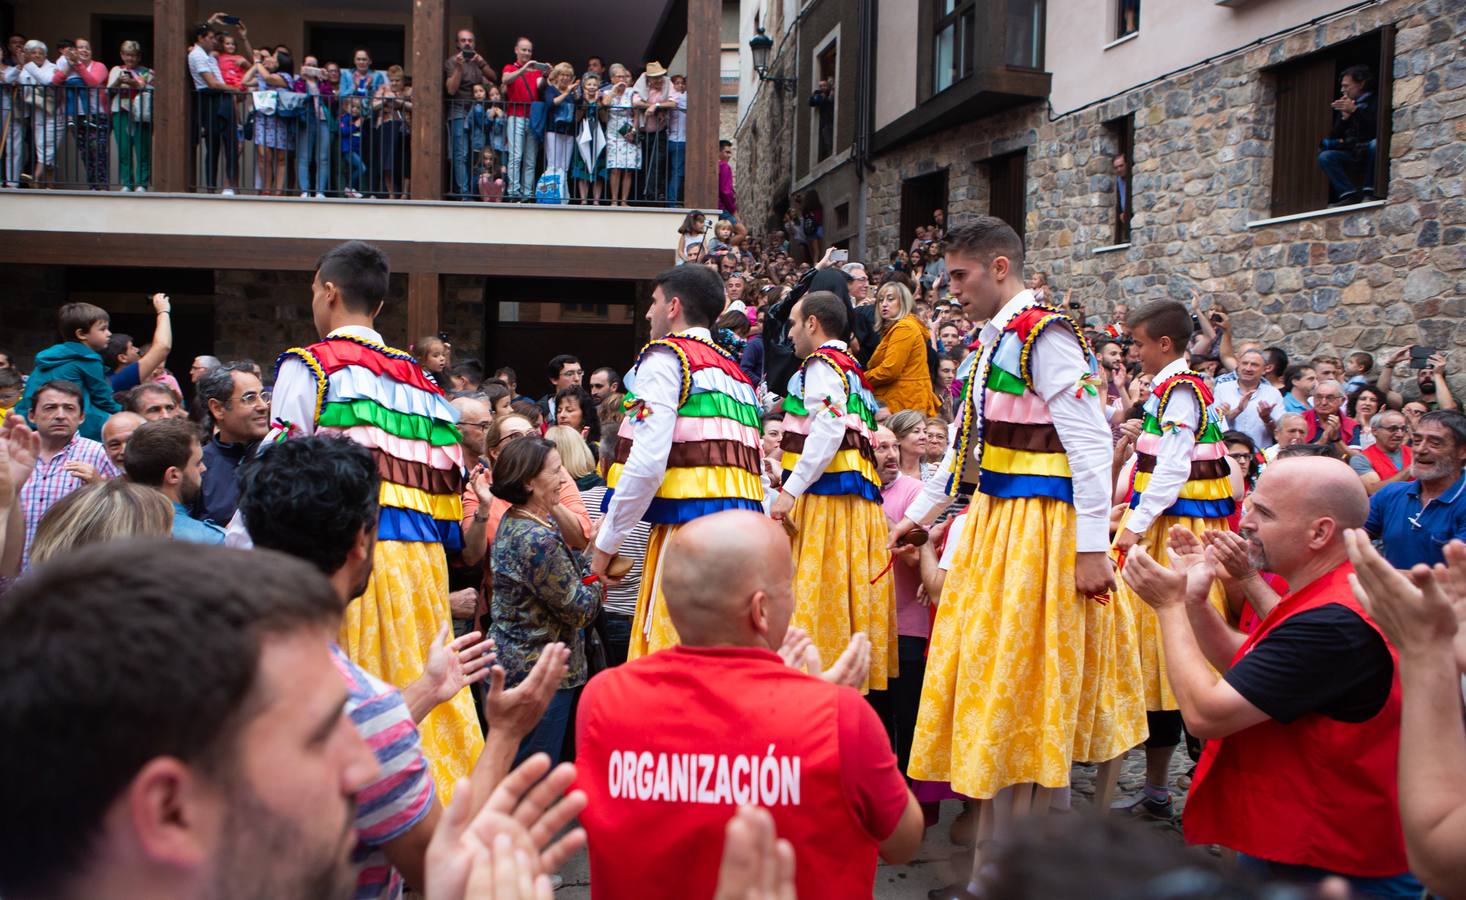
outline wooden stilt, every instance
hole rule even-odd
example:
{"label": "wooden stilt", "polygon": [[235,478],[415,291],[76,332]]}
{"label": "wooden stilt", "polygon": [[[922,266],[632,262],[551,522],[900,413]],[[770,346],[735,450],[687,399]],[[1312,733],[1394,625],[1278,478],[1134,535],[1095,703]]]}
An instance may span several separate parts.
{"label": "wooden stilt", "polygon": [[1098,764],[1095,782],[1095,798],[1094,803],[1096,811],[1101,814],[1107,813],[1114,799],[1121,762],[1125,758],[1123,754],[1114,759]]}

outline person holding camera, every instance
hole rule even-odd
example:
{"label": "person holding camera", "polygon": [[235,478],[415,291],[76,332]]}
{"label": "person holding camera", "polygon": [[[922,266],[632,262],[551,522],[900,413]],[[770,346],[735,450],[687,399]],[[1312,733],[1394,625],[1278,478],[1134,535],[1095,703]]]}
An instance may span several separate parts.
{"label": "person holding camera", "polygon": [[502,82],[507,109],[509,148],[508,171],[508,199],[512,202],[533,202],[536,188],[536,164],[539,151],[540,135],[530,125],[532,105],[540,101],[541,84],[550,66],[533,58],[533,42],[528,37],[520,37],[514,46],[515,62],[504,65]]}
{"label": "person holding camera", "polygon": [[448,110],[449,131],[451,147],[454,196],[462,198],[470,194],[469,170],[470,154],[470,134],[464,123],[474,106],[474,87],[482,84],[486,93],[488,85],[497,83],[498,77],[493,68],[476,50],[476,38],[472,31],[463,28],[456,35],[457,52],[446,59],[444,65],[446,95],[451,99]]}
{"label": "person holding camera", "polygon": [[[1329,181],[1334,201],[1333,206],[1373,200],[1376,139],[1378,127],[1372,73],[1366,65],[1354,65],[1344,71],[1340,79],[1341,95],[1331,104],[1334,114],[1330,135],[1322,141],[1318,159],[1319,166]],[[1362,169],[1362,184],[1355,184],[1353,173]]]}

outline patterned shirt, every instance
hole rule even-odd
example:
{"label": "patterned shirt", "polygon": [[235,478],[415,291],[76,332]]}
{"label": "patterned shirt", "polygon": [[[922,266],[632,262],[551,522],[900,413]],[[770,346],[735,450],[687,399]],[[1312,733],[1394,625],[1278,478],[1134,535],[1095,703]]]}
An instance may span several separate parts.
{"label": "patterned shirt", "polygon": [[22,569],[28,567],[30,549],[39,523],[48,509],[64,497],[86,484],[79,477],[63,469],[71,461],[89,463],[103,479],[117,477],[120,473],[107,456],[103,445],[95,441],[82,437],[77,433],[63,450],[49,460],[38,460],[34,471],[21,490],[20,498],[25,522],[25,543],[22,559]]}
{"label": "patterned shirt", "polygon": [[582,630],[590,624],[601,603],[600,583],[584,584],[581,579],[589,569],[571,550],[557,531],[510,511],[502,518],[492,543],[493,592],[490,635],[497,644],[498,661],[506,673],[506,684],[512,687],[525,679],[546,644],[559,641],[571,648],[569,670],[560,688],[573,688],[583,685],[588,678]]}
{"label": "patterned shirt", "polygon": [[334,642],[331,647],[332,658],[348,685],[347,712],[360,735],[373,750],[381,770],[378,779],[358,792],[355,821],[358,843],[352,858],[358,873],[353,900],[398,900],[403,894],[403,877],[389,862],[381,846],[405,834],[429,812],[435,799],[434,784],[422,749],[418,730],[399,691],[355,665]]}

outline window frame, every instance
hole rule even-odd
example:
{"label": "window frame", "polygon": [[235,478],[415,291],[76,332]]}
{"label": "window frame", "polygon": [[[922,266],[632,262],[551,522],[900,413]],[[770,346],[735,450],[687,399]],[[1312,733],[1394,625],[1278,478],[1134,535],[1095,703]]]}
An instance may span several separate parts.
{"label": "window frame", "polygon": [[[931,82],[930,96],[935,96],[971,77],[976,69],[976,24],[977,0],[931,0],[930,8],[932,19],[929,29],[925,29],[930,50],[929,75]],[[939,36],[949,27],[954,28],[954,58],[956,63],[951,82],[942,86],[937,68],[940,56],[937,50]],[[942,6],[948,2],[953,2],[953,10],[949,13],[942,13]],[[967,34],[963,32],[964,20],[967,27]]]}

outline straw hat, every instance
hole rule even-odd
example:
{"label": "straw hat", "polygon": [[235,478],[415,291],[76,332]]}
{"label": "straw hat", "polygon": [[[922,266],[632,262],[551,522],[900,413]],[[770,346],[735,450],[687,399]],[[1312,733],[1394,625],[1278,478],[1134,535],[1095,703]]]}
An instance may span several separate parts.
{"label": "straw hat", "polygon": [[644,74],[647,77],[661,77],[666,75],[666,69],[657,61],[652,61],[647,64]]}

